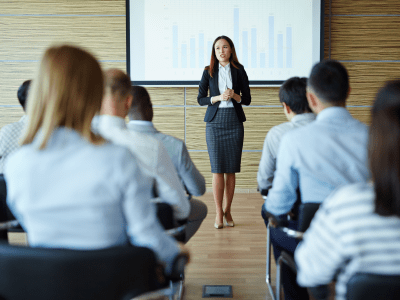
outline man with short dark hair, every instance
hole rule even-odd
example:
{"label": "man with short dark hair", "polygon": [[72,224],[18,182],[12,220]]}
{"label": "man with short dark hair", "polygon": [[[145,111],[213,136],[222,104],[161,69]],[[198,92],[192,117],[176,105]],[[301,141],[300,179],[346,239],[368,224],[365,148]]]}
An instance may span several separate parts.
{"label": "man with short dark hair", "polygon": [[[287,132],[282,139],[277,156],[277,165],[274,180],[265,202],[265,210],[277,216],[284,215],[290,212],[297,199],[297,191],[299,188],[301,203],[322,203],[333,190],[342,185],[358,182],[365,182],[370,178],[367,163],[367,153],[368,131],[367,126],[352,117],[345,107],[347,98],[350,92],[348,73],[344,66],[335,60],[326,60],[314,65],[307,83],[307,97],[310,108],[317,116],[315,121],[305,126]],[[307,291],[297,285],[295,276],[288,268],[282,267],[282,280],[286,299],[308,299]],[[275,260],[283,249],[293,254],[298,242],[296,240],[285,237],[280,230],[271,227],[271,240],[274,247]],[[297,229],[297,221],[291,221],[290,228]]]}
{"label": "man with short dark hair", "polygon": [[271,187],[276,167],[276,158],[281,139],[285,133],[291,130],[305,125],[315,120],[315,115],[312,113],[307,101],[306,92],[307,78],[292,77],[284,82],[279,91],[279,99],[282,104],[284,113],[289,122],[286,122],[273,127],[269,131],[265,138],[262,154],[257,175],[258,186],[263,195],[266,195]]}
{"label": "man with short dark hair", "polygon": [[150,137],[154,137],[162,143],[167,151],[184,186],[189,196],[191,207],[186,226],[186,242],[194,235],[207,215],[207,207],[202,201],[191,198],[192,195],[197,196],[203,195],[206,191],[205,180],[191,159],[188,151],[184,142],[178,138],[159,132],[154,126],[152,122],[153,116],[153,109],[149,94],[145,88],[140,86],[132,86],[132,92],[133,100],[128,115],[130,121],[127,126],[130,131],[138,133],[144,134]]}

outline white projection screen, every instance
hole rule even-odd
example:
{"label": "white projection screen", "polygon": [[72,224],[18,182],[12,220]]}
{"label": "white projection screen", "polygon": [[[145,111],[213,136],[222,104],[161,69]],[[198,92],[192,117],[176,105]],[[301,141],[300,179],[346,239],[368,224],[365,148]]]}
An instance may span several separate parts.
{"label": "white projection screen", "polygon": [[147,86],[197,86],[200,80],[205,66],[209,65],[212,45],[216,37],[223,35],[228,36],[234,43],[239,62],[245,67],[251,86],[279,85],[291,76],[308,76],[313,65],[323,59],[323,8],[323,0],[171,0],[126,0],[127,20],[127,69],[133,84]]}

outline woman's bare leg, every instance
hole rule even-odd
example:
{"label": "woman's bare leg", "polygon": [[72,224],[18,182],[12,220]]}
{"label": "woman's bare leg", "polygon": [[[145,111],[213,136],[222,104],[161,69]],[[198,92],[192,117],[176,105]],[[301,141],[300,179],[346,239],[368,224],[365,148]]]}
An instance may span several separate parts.
{"label": "woman's bare leg", "polygon": [[226,173],[225,176],[225,185],[226,183],[225,192],[225,199],[226,201],[224,211],[226,218],[227,222],[232,222],[233,220],[231,214],[231,206],[233,199],[235,187],[235,183],[236,179],[235,173]]}
{"label": "woman's bare leg", "polygon": [[224,178],[224,173],[213,173],[213,191],[214,199],[216,207],[216,223],[218,224],[222,224],[223,222],[223,210],[222,206],[223,202],[224,190],[225,185]]}

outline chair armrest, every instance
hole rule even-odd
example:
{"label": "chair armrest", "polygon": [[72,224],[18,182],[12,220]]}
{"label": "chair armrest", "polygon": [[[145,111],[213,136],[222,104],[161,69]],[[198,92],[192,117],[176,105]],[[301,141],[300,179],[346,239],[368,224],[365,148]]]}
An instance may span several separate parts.
{"label": "chair armrest", "polygon": [[165,232],[169,235],[176,238],[184,234],[185,233],[186,225],[181,225],[181,226],[166,230]]}
{"label": "chair armrest", "polygon": [[183,253],[179,253],[181,254],[178,254],[173,263],[171,274],[169,276],[170,280],[174,281],[173,282],[181,280],[181,275],[184,274],[184,271],[189,259],[188,255]]}
{"label": "chair armrest", "polygon": [[5,230],[6,230],[18,227],[19,225],[19,221],[17,220],[10,220],[12,221],[1,222],[0,225],[0,231]]}
{"label": "chair armrest", "polygon": [[279,259],[281,261],[287,265],[295,274],[297,274],[297,270],[296,265],[294,259],[292,255],[284,251],[282,251],[280,256]]}

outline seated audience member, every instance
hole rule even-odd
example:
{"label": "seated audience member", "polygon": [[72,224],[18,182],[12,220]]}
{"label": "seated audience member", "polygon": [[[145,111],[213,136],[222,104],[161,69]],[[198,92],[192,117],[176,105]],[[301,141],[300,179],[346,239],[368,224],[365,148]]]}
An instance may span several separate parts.
{"label": "seated audience member", "polygon": [[[167,151],[172,161],[180,179],[189,195],[200,196],[204,194],[206,190],[205,180],[191,159],[185,144],[182,140],[160,132],[155,128],[152,122],[153,116],[153,109],[149,94],[144,87],[136,86],[132,86],[132,92],[133,100],[128,115],[130,121],[127,126],[130,131],[144,134],[148,136],[154,137],[162,143]],[[187,223],[186,238],[186,242],[194,235],[207,215],[207,206],[202,202],[189,196],[190,200],[191,208]]]}
{"label": "seated audience member", "polygon": [[[307,97],[310,108],[317,116],[315,121],[305,126],[289,131],[283,136],[278,153],[276,170],[272,186],[265,201],[265,210],[277,216],[286,214],[290,212],[297,199],[297,191],[299,188],[302,203],[312,202],[321,203],[337,187],[351,183],[366,182],[369,178],[369,171],[367,165],[367,153],[368,131],[367,126],[352,117],[345,107],[347,98],[350,91],[348,74],[344,66],[335,60],[324,60],[313,67],[307,83]],[[282,269],[282,280],[286,299],[308,299],[307,291],[297,285],[294,274],[284,265]],[[271,240],[274,250],[275,260],[283,250],[293,254],[298,242],[297,240],[287,237],[281,230],[271,228]],[[297,221],[292,221],[289,227],[297,229]]]}
{"label": "seated audience member", "polygon": [[92,55],[76,47],[64,45],[49,48],[45,53],[40,65],[38,77],[34,79],[28,102],[28,120],[27,129],[22,141],[22,147],[9,157],[4,172],[8,187],[8,205],[27,233],[30,246],[39,247],[82,249],[98,249],[121,245],[131,244],[152,248],[159,260],[166,264],[167,272],[171,270],[173,262],[180,250],[175,240],[166,234],[157,219],[154,205],[150,202],[152,180],[142,172],[131,152],[127,149],[107,142],[102,138],[91,131],[91,122],[94,115],[100,111],[103,93],[103,74],[99,64]]}
{"label": "seated audience member", "polygon": [[[22,133],[25,128],[27,121],[26,115],[23,115],[19,121],[4,126],[0,131],[0,222],[2,222],[15,219],[8,207],[6,203],[7,191],[6,183],[3,174],[4,164],[9,155],[15,151],[20,147],[19,143]],[[18,100],[25,113],[26,104],[26,100],[30,85],[32,80],[26,80],[19,88],[17,94]],[[0,240],[8,240],[7,231],[0,231]]]}
{"label": "seated audience member", "polygon": [[[273,127],[269,131],[265,138],[262,154],[257,175],[258,188],[262,193],[263,195],[267,194],[269,189],[271,188],[275,170],[276,170],[276,158],[280,142],[285,133],[291,130],[305,125],[315,120],[315,115],[312,113],[307,101],[306,92],[307,78],[292,77],[284,82],[279,91],[279,99],[283,106],[283,111],[289,122],[286,122]],[[262,215],[267,225],[268,221],[263,209],[262,211]]]}
{"label": "seated audience member", "polygon": [[131,150],[140,162],[143,170],[152,178],[153,186],[153,198],[158,198],[157,201],[167,203],[172,206],[174,213],[174,217],[177,221],[182,220],[186,220],[189,215],[190,209],[190,204],[186,196],[183,185],[180,181],[174,166],[167,152],[161,143],[156,139],[146,135],[129,131],[126,126],[125,120],[132,102],[131,87],[131,82],[129,76],[120,70],[116,69],[110,69],[105,72],[105,92],[102,103],[100,115],[93,123],[93,126],[102,137],[118,145],[124,146]]}
{"label": "seated audience member", "polygon": [[358,272],[386,275],[400,275],[400,154],[400,80],[387,83],[378,93],[372,111],[372,121],[369,137],[369,163],[372,175],[372,182],[357,183],[340,188],[326,199],[316,214],[302,241],[294,253],[298,269],[298,275],[297,279],[300,285],[309,287],[327,284],[336,278],[336,300],[346,300],[346,284],[352,275]]}
{"label": "seated audience member", "polygon": [[[17,122],[6,125],[0,130],[0,174],[3,174],[4,164],[9,154],[13,153],[17,149],[20,147],[19,142],[22,133],[27,123],[27,118],[24,114],[18,122]],[[18,100],[25,113],[26,109],[26,102],[27,96],[31,82],[31,80],[26,80],[19,88],[17,94]]]}

